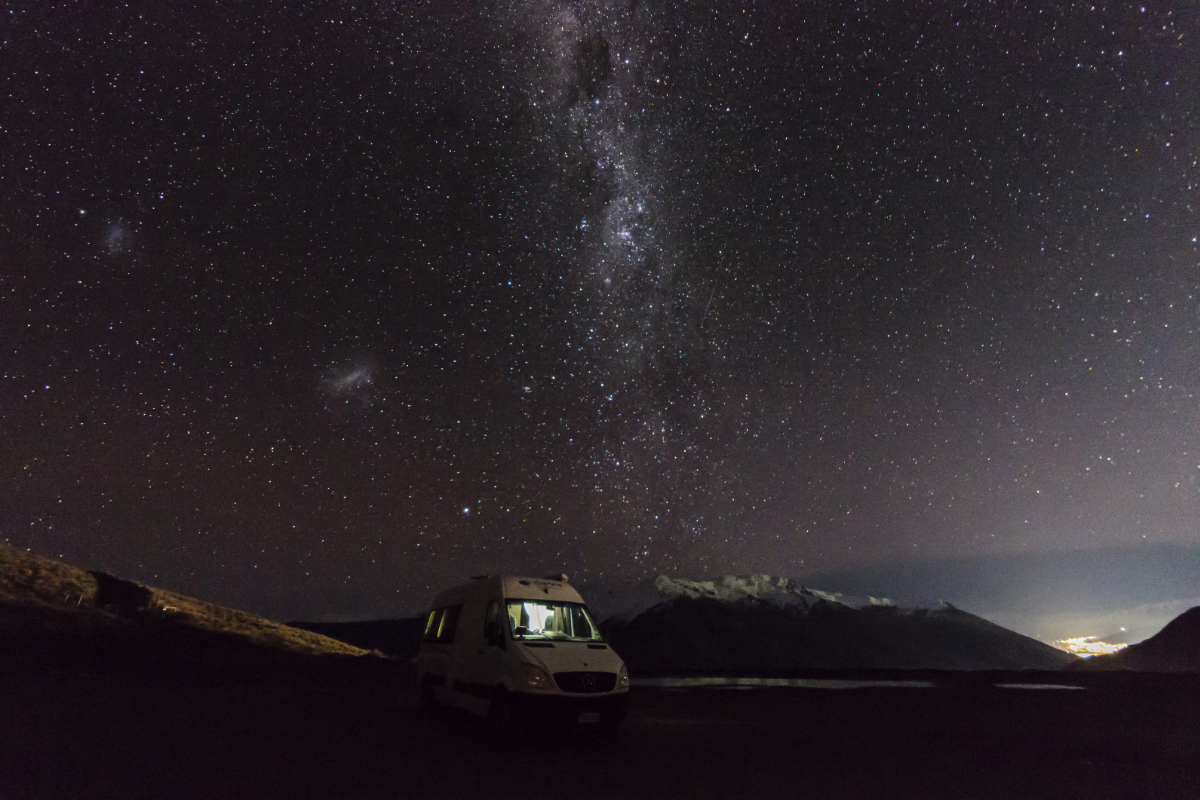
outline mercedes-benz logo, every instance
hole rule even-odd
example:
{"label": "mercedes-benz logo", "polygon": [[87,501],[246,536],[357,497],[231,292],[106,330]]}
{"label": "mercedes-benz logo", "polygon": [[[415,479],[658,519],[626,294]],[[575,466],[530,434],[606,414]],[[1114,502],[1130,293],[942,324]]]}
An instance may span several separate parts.
{"label": "mercedes-benz logo", "polygon": [[584,675],[582,681],[583,685],[586,690],[591,690],[595,688],[595,676],[589,673]]}

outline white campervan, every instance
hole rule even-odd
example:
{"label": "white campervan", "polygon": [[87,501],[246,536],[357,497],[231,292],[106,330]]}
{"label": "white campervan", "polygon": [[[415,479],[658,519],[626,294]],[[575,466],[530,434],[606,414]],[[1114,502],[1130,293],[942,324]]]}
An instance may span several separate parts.
{"label": "white campervan", "polygon": [[418,657],[418,684],[422,703],[434,709],[441,702],[487,717],[500,732],[528,726],[583,725],[614,729],[625,716],[629,705],[629,676],[622,659],[607,645],[578,592],[562,579],[543,579],[488,575],[439,593],[428,616]]}

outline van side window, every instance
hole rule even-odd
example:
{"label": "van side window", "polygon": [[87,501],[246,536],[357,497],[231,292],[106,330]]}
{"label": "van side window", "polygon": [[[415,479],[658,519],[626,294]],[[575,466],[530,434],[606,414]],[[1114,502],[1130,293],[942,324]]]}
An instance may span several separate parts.
{"label": "van side window", "polygon": [[423,642],[433,642],[437,640],[437,635],[444,609],[435,609],[430,611],[427,620],[422,639]]}
{"label": "van side window", "polygon": [[463,605],[459,604],[454,606],[446,607],[443,611],[442,617],[437,636],[436,641],[446,643],[453,642],[462,606]]}
{"label": "van side window", "polygon": [[429,613],[422,638],[422,642],[437,642],[444,643],[453,642],[462,605],[458,605],[450,606],[434,609]]}
{"label": "van side window", "polygon": [[484,640],[486,644],[505,649],[505,644],[500,621],[501,617],[500,604],[498,601],[491,601],[487,608],[484,624]]}

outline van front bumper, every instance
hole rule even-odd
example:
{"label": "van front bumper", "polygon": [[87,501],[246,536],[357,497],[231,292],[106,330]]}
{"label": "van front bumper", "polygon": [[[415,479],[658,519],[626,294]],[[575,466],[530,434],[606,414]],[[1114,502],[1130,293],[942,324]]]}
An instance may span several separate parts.
{"label": "van front bumper", "polygon": [[538,695],[527,693],[513,694],[514,710],[524,722],[533,727],[605,727],[618,725],[627,715],[630,705],[630,696],[628,691],[598,696]]}

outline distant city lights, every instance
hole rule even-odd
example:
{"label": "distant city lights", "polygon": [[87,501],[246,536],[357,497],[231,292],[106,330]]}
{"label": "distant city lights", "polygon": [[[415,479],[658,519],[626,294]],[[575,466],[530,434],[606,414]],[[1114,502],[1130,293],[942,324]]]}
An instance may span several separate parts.
{"label": "distant city lights", "polygon": [[1102,641],[1096,636],[1085,636],[1058,640],[1052,644],[1059,649],[1071,652],[1083,658],[1089,658],[1096,655],[1111,654],[1127,648],[1129,644],[1112,644]]}

